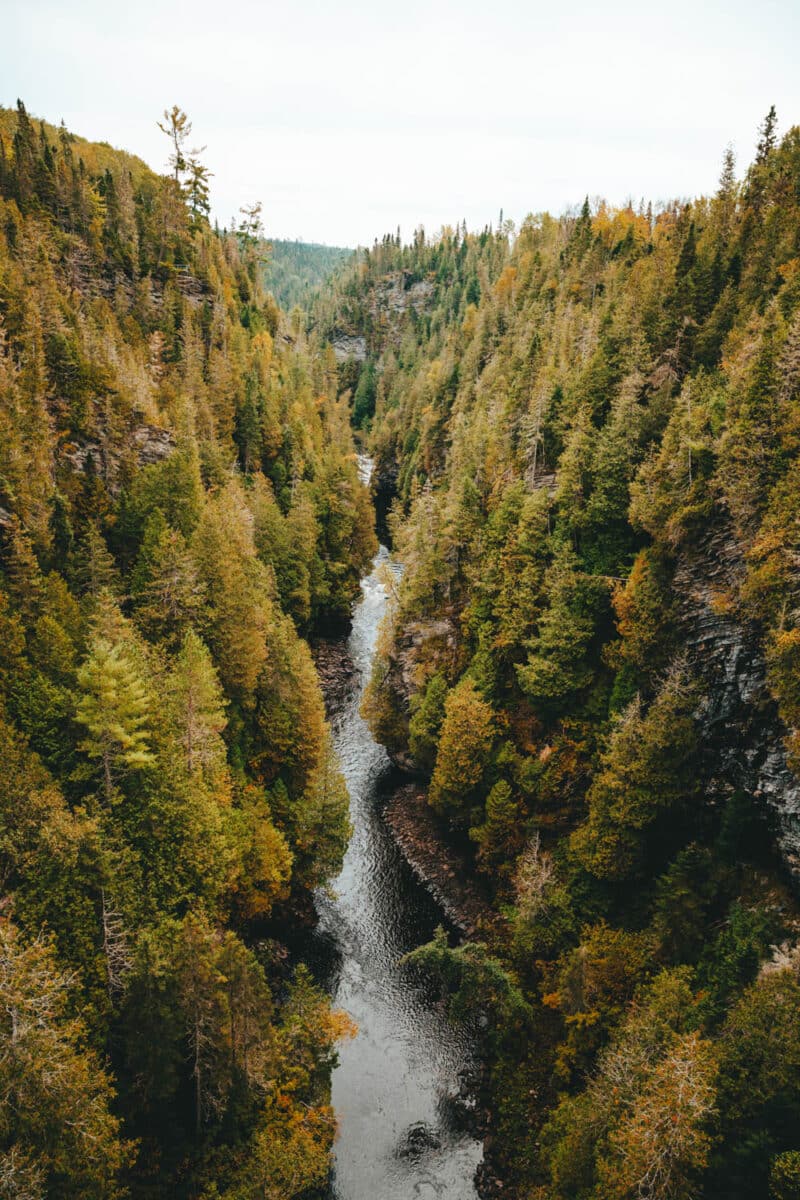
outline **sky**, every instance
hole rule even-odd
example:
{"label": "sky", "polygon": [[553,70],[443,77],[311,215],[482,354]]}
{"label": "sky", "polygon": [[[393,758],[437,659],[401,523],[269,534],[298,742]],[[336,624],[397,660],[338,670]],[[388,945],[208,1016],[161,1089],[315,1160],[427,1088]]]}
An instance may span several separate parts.
{"label": "sky", "polygon": [[350,246],[365,245],[399,226],[406,240],[421,223],[429,233],[464,219],[473,230],[497,220],[500,209],[518,224],[529,212],[560,212],[590,196],[618,203],[642,197],[655,202],[714,191],[725,146],[732,142],[742,173],[752,157],[758,127],[771,104],[777,107],[780,132],[800,122],[800,0],[672,0],[669,4],[540,0],[393,0],[228,0],[137,0],[0,0],[0,104],[11,105],[21,96],[30,112],[93,140],[104,140],[137,154],[163,171],[169,148],[156,123],[164,109],[178,103],[193,121],[192,143],[207,147],[203,157],[212,171],[213,212],[223,225],[244,205],[261,200],[267,235]]}

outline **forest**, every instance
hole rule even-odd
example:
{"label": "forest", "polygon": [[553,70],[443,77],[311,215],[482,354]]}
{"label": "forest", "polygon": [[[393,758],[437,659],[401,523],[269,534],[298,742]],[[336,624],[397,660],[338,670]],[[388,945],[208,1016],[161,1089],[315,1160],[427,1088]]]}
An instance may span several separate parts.
{"label": "forest", "polygon": [[0,813],[2,1049],[0,1053],[0,1195],[7,1197],[281,1197],[305,1195],[325,1182],[334,1127],[328,1080],[335,1044],[351,1027],[286,950],[286,931],[309,920],[313,890],[337,873],[349,833],[347,795],[331,749],[320,688],[304,637],[347,619],[361,573],[376,549],[369,496],[358,480],[346,402],[338,398],[335,360],[289,323],[263,288],[261,232],[255,208],[227,233],[209,226],[205,168],[185,154],[188,119],[178,108],[164,115],[174,171],[161,177],[134,158],[30,119],[22,103],[0,113],[0,526],[2,545],[0,605]]}
{"label": "forest", "polygon": [[264,286],[275,298],[280,308],[289,313],[296,307],[308,309],[313,302],[315,295],[335,272],[341,269],[354,252],[350,250],[316,243],[271,239],[266,254],[264,270]]}
{"label": "forest", "polygon": [[[687,202],[614,208],[602,201],[471,231],[461,222],[403,244],[399,231],[357,253],[268,250],[257,203],[227,230],[210,222],[209,176],[177,105],[161,118],[169,172],[160,176],[135,157],[31,118],[23,103],[0,111],[0,983],[0,1197],[231,1200],[315,1200],[325,1194],[336,1127],[329,1086],[338,1044],[356,1032],[293,948],[315,921],[314,896],[338,876],[350,834],[349,804],[308,642],[345,631],[381,534],[401,566],[362,709],[376,739],[422,788],[441,844],[457,847],[485,901],[477,932],[465,940],[442,930],[407,961],[453,1015],[481,1029],[481,1103],[487,1113],[480,1194],[526,1200],[796,1200],[800,1195],[800,605],[800,126],[779,137],[774,108],[760,126],[754,161],[740,174],[728,149],[715,194]],[[371,491],[359,480],[357,449],[375,460]]]}
{"label": "forest", "polygon": [[528,1200],[800,1197],[800,967],[797,906],[800,625],[797,523],[800,377],[800,128],[778,137],[773,109],[760,128],[755,160],[739,180],[732,152],[725,152],[717,193],[690,203],[614,208],[598,201],[557,219],[544,213],[475,234],[457,225],[405,246],[389,235],[337,279],[316,308],[318,325],[364,338],[364,363],[352,362],[354,423],[365,432],[376,459],[376,503],[404,569],[364,707],[374,732],[401,764],[422,778],[443,839],[460,843],[488,895],[481,937],[457,946],[442,936],[410,957],[437,980],[454,1013],[471,1013],[487,1024],[488,1108],[485,1190]]}

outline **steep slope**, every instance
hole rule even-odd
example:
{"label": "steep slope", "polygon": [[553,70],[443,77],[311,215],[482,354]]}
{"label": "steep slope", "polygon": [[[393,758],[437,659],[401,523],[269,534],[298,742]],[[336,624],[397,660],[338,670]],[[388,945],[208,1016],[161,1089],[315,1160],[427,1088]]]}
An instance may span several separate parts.
{"label": "steep slope", "polygon": [[[795,967],[758,974],[774,943],[796,937],[797,904],[787,880],[797,864],[798,800],[797,411],[800,394],[800,129],[777,141],[773,112],[762,129],[755,161],[740,185],[729,154],[716,196],[654,210],[584,206],[576,217],[529,217],[513,240],[506,230],[474,239],[457,230],[403,249],[387,238],[342,285],[328,328],[365,338],[365,361],[353,383],[356,423],[370,426],[379,485],[396,497],[389,523],[404,573],[366,706],[373,729],[399,761],[429,777],[428,797],[444,836],[471,847],[475,868],[491,882],[502,921],[483,942],[451,951],[439,942],[414,957],[434,970],[456,1005],[475,1007],[488,1024],[492,1120],[486,1186],[498,1170],[509,1194],[529,1197],[766,1196],[770,1177],[796,1181],[800,1091],[786,1064],[797,1062],[800,985]],[[422,308],[392,306],[397,271],[429,288]],[[458,263],[472,259],[478,287],[469,295]],[[776,1023],[757,1045],[761,1021]],[[367,377],[371,403],[359,406]]]}
{"label": "steep slope", "polygon": [[264,273],[264,287],[272,293],[280,307],[288,313],[297,306],[307,310],[318,291],[325,285],[336,271],[341,269],[354,254],[352,250],[315,243],[272,239],[269,244],[268,256]]}
{"label": "steep slope", "polygon": [[0,756],[0,988],[9,1023],[0,1065],[0,1188],[24,1196],[311,1196],[323,1186],[334,1129],[327,1080],[337,1037],[348,1029],[284,950],[293,926],[308,917],[311,891],[337,872],[348,835],[346,801],[304,635],[342,625],[375,547],[369,499],[358,478],[349,420],[376,455],[376,503],[404,567],[365,707],[376,736],[424,780],[435,826],[482,878],[496,910],[473,941],[451,948],[443,935],[410,956],[485,1033],[489,1129],[483,1191],[540,1200],[794,1196],[800,1186],[800,962],[797,897],[800,694],[797,516],[800,378],[800,129],[778,141],[771,112],[743,183],[727,156],[717,195],[682,206],[613,210],[604,205],[473,235],[458,227],[405,247],[390,236],[339,273],[314,301],[309,335],[262,291],[261,233],[254,209],[234,233],[211,230],[203,165],[176,154],[174,176],[158,177],[134,157],[31,121],[23,105],[0,113]]}
{"label": "steep slope", "polygon": [[361,573],[375,550],[370,501],[359,481],[345,406],[337,400],[333,360],[308,345],[261,289],[258,231],[245,222],[237,233],[217,234],[209,226],[196,176],[159,177],[133,157],[32,121],[22,105],[0,113],[0,867],[3,885],[1,988],[12,1031],[0,1061],[4,1105],[0,1125],[0,1185],[9,1196],[95,1196],[304,1195],[325,1181],[334,1127],[327,1078],[336,1038],[348,1029],[301,969],[292,971],[281,943],[310,908],[310,891],[339,869],[348,834],[347,793],[334,761],[316,674],[301,633],[347,619]]}

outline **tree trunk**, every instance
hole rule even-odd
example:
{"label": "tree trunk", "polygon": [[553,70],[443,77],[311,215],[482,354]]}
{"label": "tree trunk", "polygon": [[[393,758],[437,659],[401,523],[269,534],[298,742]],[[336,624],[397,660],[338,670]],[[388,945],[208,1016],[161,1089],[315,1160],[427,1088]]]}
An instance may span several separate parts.
{"label": "tree trunk", "polygon": [[199,1014],[196,1014],[194,1031],[195,1049],[195,1056],[193,1073],[195,1078],[195,1126],[196,1140],[200,1140],[202,1124],[202,1094],[201,1071],[201,1056],[200,1052],[201,1036]]}

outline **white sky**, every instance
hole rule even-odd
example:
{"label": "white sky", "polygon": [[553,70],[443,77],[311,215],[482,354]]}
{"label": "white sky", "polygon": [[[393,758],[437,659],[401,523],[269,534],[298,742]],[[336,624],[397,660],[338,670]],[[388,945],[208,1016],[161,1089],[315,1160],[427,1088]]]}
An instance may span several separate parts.
{"label": "white sky", "polygon": [[422,222],[429,232],[464,218],[472,229],[496,220],[500,208],[517,222],[531,211],[559,211],[591,194],[617,202],[693,195],[714,190],[724,146],[732,141],[742,171],[750,160],[757,127],[772,102],[777,108],[781,132],[800,120],[800,0],[678,0],[657,4],[636,0],[576,1],[568,5],[554,0],[393,0],[238,0],[228,5],[201,0],[0,0],[0,103],[11,106],[20,95],[30,111],[92,139],[102,139],[137,153],[157,169],[164,169],[168,146],[155,124],[164,108],[176,102],[191,115],[196,144],[206,144],[215,214],[225,223],[241,204],[262,200],[267,235],[348,245],[365,244],[400,225],[405,238]]}

